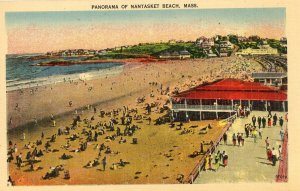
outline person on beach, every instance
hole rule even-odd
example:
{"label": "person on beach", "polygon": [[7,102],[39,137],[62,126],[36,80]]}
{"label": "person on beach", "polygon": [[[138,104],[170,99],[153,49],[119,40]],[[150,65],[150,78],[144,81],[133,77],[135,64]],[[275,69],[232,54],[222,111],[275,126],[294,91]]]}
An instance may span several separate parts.
{"label": "person on beach", "polygon": [[257,131],[255,127],[252,133],[254,139],[254,143],[258,142],[257,141]]}
{"label": "person on beach", "polygon": [[16,158],[17,167],[20,169],[22,165],[23,162],[22,157],[22,153],[20,153]]}
{"label": "person on beach", "polygon": [[246,123],[245,125],[245,130],[246,138],[250,137],[249,136],[249,129]]}
{"label": "person on beach", "polygon": [[267,155],[267,159],[270,161],[272,161],[272,151],[269,147],[266,149]]}
{"label": "person on beach", "polygon": [[219,152],[218,151],[219,155],[219,164],[222,165],[223,165],[223,153]]}
{"label": "person on beach", "polygon": [[53,114],[51,114],[50,119],[52,123],[52,126],[55,127],[56,126],[56,122],[54,117]]}
{"label": "person on beach", "polygon": [[69,180],[71,178],[70,175],[69,171],[67,170],[65,171],[64,172],[64,179]]}
{"label": "person on beach", "polygon": [[18,150],[17,148],[17,144],[15,143],[13,147],[13,150],[16,154]]}
{"label": "person on beach", "polygon": [[223,152],[223,165],[225,168],[228,164],[228,156],[224,150]]}
{"label": "person on beach", "polygon": [[220,151],[218,151],[215,155],[214,160],[215,158],[215,166],[214,164],[215,168],[215,172],[216,171],[219,169],[220,163],[219,164],[220,156],[219,158]]}
{"label": "person on beach", "polygon": [[211,154],[209,156],[209,169],[212,170],[212,159],[213,161]]}
{"label": "person on beach", "polygon": [[242,146],[244,146],[244,140],[243,133],[241,133],[240,137]]}
{"label": "person on beach", "polygon": [[280,144],[278,147],[278,160],[282,160],[282,148]]}
{"label": "person on beach", "polygon": [[278,154],[274,147],[272,149],[272,165],[275,166],[278,159]]}
{"label": "person on beach", "polygon": [[259,128],[258,131],[260,140],[261,138],[262,140],[262,132],[263,132],[262,128]]}
{"label": "person on beach", "polygon": [[227,135],[226,131],[223,135],[223,140],[225,145],[227,145]]}
{"label": "person on beach", "polygon": [[103,171],[105,171],[105,168],[107,163],[106,156],[102,159]]}
{"label": "person on beach", "polygon": [[268,103],[267,108],[268,113],[268,117],[272,116],[272,112],[271,108],[270,103]]}
{"label": "person on beach", "polygon": [[279,124],[282,129],[283,125],[284,121],[282,115],[279,119]]}
{"label": "person on beach", "polygon": [[241,138],[240,133],[237,133],[237,137],[238,145],[239,147],[241,143]]}
{"label": "person on beach", "polygon": [[236,139],[237,139],[235,134],[234,132],[232,138],[233,146],[236,146]]}
{"label": "person on beach", "polygon": [[209,170],[209,157],[208,154],[205,158],[205,165],[204,169],[207,170]]}
{"label": "person on beach", "polygon": [[253,115],[252,120],[253,127],[257,126],[256,125],[256,119],[255,115]]}
{"label": "person on beach", "polygon": [[11,176],[9,176],[8,181],[8,186],[14,186],[15,185],[15,181],[12,180]]}
{"label": "person on beach", "polygon": [[204,141],[200,143],[200,154],[203,154],[204,152]]}
{"label": "person on beach", "polygon": [[273,126],[276,126],[277,125],[277,121],[278,119],[276,113],[275,113],[273,117]]}
{"label": "person on beach", "polygon": [[266,148],[270,147],[269,146],[269,140],[268,136],[265,140]]}
{"label": "person on beach", "polygon": [[259,115],[257,120],[258,124],[258,128],[261,128],[262,119]]}
{"label": "person on beach", "polygon": [[283,128],[281,128],[280,133],[281,141],[285,140],[284,139],[284,132]]}
{"label": "person on beach", "polygon": [[266,126],[266,120],[264,116],[262,119],[262,127],[265,128]]}
{"label": "person on beach", "polygon": [[271,118],[270,116],[268,119],[268,127],[270,128],[272,123]]}

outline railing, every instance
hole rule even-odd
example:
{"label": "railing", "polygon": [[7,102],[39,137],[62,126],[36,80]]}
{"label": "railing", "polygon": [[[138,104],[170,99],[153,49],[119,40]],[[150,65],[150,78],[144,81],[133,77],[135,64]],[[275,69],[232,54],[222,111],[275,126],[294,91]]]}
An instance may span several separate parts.
{"label": "railing", "polygon": [[[220,135],[216,140],[213,145],[214,146],[211,146],[209,150],[204,154],[203,159],[205,159],[209,154],[213,153],[215,149],[219,144],[222,139],[225,132],[230,128],[237,116],[236,115],[236,114],[224,120],[228,121],[227,125],[225,127]],[[203,168],[205,160],[201,160],[193,169],[189,176],[189,177],[182,183],[193,184],[194,180],[197,178],[200,173],[200,172]]]}
{"label": "railing", "polygon": [[233,110],[233,107],[230,105],[193,105],[177,104],[172,104],[172,109],[191,109],[208,110]]}
{"label": "railing", "polygon": [[287,127],[284,134],[284,138],[282,146],[281,160],[279,161],[279,165],[278,172],[276,176],[276,182],[287,182],[288,180],[288,134]]}

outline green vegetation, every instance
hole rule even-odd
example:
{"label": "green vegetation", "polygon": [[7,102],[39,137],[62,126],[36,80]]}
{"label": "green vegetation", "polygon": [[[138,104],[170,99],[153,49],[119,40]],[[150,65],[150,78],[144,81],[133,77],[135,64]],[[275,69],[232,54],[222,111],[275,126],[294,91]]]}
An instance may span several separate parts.
{"label": "green vegetation", "polygon": [[259,47],[257,47],[263,43],[261,39],[259,37],[255,36],[253,36],[249,37],[250,42],[241,42],[238,40],[238,36],[234,35],[229,35],[229,41],[233,44],[237,45],[239,48],[240,49],[245,49],[250,48],[255,49],[259,49]]}
{"label": "green vegetation", "polygon": [[270,40],[269,38],[268,43],[272,48],[277,48],[278,52],[281,54],[287,54],[287,48],[282,46],[283,45],[281,45],[279,40],[271,39]]}
{"label": "green vegetation", "polygon": [[241,49],[245,49],[250,48],[255,49],[259,49],[258,45],[260,45],[256,42],[240,42],[236,45]]}
{"label": "green vegetation", "polygon": [[229,35],[229,41],[233,44],[237,45],[239,43],[238,38],[238,36],[236,35]]}
{"label": "green vegetation", "polygon": [[[263,45],[263,39],[257,36],[253,36],[249,37],[250,42],[239,42],[238,37],[235,35],[229,35],[229,41],[233,44],[237,45],[240,49],[245,49],[250,48],[255,49],[259,49],[259,46],[262,45]],[[272,39],[268,39],[267,42],[268,45],[273,48],[276,48],[280,54],[286,54],[287,52],[287,48],[282,46],[279,40]]]}
{"label": "green vegetation", "polygon": [[113,55],[117,54],[128,55],[144,55],[157,56],[161,53],[167,51],[169,52],[186,50],[191,53],[191,57],[196,58],[206,57],[205,56],[205,54],[204,54],[202,49],[197,46],[193,43],[181,42],[183,43],[173,43],[175,44],[168,43],[142,44],[132,46],[127,48],[123,47],[119,50],[115,50],[110,53],[107,53],[107,55]]}

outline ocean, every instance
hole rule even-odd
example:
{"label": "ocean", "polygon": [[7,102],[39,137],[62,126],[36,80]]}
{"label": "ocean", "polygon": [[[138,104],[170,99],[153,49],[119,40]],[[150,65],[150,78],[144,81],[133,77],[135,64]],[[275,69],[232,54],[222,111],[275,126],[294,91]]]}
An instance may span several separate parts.
{"label": "ocean", "polygon": [[[33,87],[64,82],[64,80],[89,80],[101,77],[105,77],[107,75],[113,75],[117,74],[121,72],[123,68],[123,64],[119,63],[110,63],[88,64],[81,64],[66,66],[32,66],[38,63],[43,62],[57,60],[57,58],[53,59],[49,59],[31,60],[26,58],[33,55],[7,55],[6,60],[6,83],[7,91],[17,90],[20,89]],[[64,60],[80,60],[86,57],[71,57],[69,58],[64,58]]]}

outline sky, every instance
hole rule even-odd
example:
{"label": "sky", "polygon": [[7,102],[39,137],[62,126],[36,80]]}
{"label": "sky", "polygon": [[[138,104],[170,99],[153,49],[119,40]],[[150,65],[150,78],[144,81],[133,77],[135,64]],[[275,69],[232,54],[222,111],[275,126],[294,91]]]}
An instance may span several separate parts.
{"label": "sky", "polygon": [[257,8],[253,9],[198,9],[188,10],[184,9],[176,10],[146,10],[124,11],[78,11],[46,12],[10,12],[6,13],[5,17],[8,42],[8,54],[35,53],[44,53],[50,51],[54,51],[68,49],[99,49],[110,48],[123,45],[132,45],[147,42],[156,42],[167,41],[171,39],[182,40],[194,40],[201,36],[211,37],[217,34],[223,35],[234,34],[245,36],[256,35],[263,37],[279,39],[281,37],[285,36],[286,14],[284,8]]}

